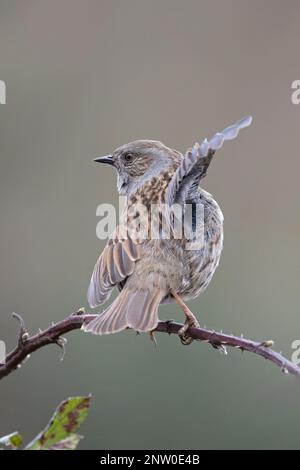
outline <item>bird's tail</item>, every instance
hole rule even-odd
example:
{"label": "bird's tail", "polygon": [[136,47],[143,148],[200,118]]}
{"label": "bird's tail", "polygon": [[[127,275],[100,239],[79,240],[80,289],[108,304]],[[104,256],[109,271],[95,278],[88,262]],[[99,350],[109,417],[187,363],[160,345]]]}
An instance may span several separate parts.
{"label": "bird's tail", "polygon": [[157,326],[158,322],[158,307],[165,294],[164,290],[157,288],[138,290],[133,290],[125,287],[111,305],[101,314],[96,318],[87,324],[82,325],[82,329],[87,332],[100,335],[115,333],[123,330],[127,328],[131,328],[139,332],[153,331]]}

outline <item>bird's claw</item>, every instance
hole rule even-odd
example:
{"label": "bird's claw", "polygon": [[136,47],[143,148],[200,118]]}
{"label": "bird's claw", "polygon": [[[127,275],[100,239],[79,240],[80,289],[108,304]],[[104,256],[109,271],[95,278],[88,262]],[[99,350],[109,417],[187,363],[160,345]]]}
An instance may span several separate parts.
{"label": "bird's claw", "polygon": [[182,344],[185,345],[190,345],[194,340],[192,337],[187,334],[187,330],[191,327],[195,327],[196,328],[200,326],[197,320],[195,319],[189,319],[187,318],[183,326],[179,329],[178,334],[179,337]]}

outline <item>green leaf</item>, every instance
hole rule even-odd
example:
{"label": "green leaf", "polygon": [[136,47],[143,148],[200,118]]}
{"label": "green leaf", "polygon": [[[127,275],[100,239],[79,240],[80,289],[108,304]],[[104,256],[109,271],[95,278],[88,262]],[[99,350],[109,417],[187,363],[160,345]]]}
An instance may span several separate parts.
{"label": "green leaf", "polygon": [[56,450],[71,449],[75,449],[78,444],[81,437],[75,433],[87,416],[90,404],[91,396],[84,396],[82,397],[71,397],[64,401],[59,405],[50,421],[46,427],[26,448],[26,450],[42,450],[51,449]]}
{"label": "green leaf", "polygon": [[59,441],[50,448],[52,450],[74,450],[78,446],[79,442],[82,438],[83,437],[77,434],[71,434],[67,437]]}
{"label": "green leaf", "polygon": [[22,436],[17,432],[15,432],[0,438],[0,446],[4,446],[14,450],[18,448],[22,443]]}

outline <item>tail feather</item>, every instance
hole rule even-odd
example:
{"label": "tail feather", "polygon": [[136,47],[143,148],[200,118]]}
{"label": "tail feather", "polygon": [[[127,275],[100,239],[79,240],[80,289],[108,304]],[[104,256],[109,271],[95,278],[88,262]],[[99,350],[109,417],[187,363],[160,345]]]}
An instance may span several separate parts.
{"label": "tail feather", "polygon": [[125,287],[111,305],[101,314],[89,323],[82,326],[84,331],[100,335],[115,333],[123,330],[127,328],[131,328],[138,332],[152,331],[157,327],[158,321],[158,307],[164,295],[163,291],[157,288],[152,290],[148,289],[136,291],[135,292]]}
{"label": "tail feather", "polygon": [[154,330],[157,326],[158,322],[158,306],[161,301],[163,297],[163,292],[160,290],[152,291],[146,290],[139,293],[133,296],[127,310],[127,317],[128,325],[132,328],[137,331],[150,331]]}

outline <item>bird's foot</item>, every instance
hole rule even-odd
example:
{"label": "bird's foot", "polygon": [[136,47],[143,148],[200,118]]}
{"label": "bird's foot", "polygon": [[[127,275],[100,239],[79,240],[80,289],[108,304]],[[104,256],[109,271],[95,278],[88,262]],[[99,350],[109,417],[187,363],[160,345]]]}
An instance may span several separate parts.
{"label": "bird's foot", "polygon": [[193,313],[184,302],[181,298],[175,291],[171,291],[172,294],[177,304],[181,307],[184,312],[186,319],[185,323],[182,327],[178,332],[179,337],[183,345],[189,345],[194,340],[187,334],[187,330],[191,327],[196,327],[196,328],[200,326],[194,314]]}
{"label": "bird's foot", "polygon": [[189,345],[193,342],[193,338],[187,334],[187,330],[191,327],[193,327],[197,328],[200,326],[199,323],[194,315],[192,316],[194,317],[187,317],[185,322],[178,332],[178,335],[182,344],[185,345]]}

